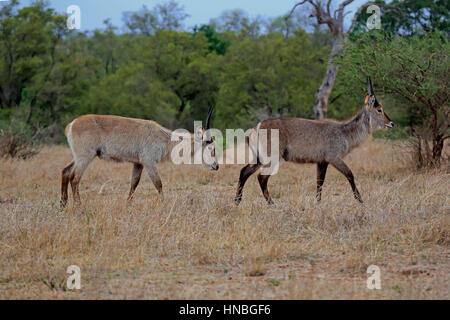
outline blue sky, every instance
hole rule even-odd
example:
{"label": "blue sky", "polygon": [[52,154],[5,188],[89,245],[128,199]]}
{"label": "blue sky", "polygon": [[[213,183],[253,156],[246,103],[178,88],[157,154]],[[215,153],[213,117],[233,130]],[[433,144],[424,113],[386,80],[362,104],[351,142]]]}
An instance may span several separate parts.
{"label": "blue sky", "polygon": [[[185,26],[189,28],[194,26],[208,23],[211,18],[217,18],[224,10],[239,8],[245,10],[252,17],[258,16],[273,17],[282,15],[287,13],[298,0],[193,0],[177,0],[178,3],[184,6],[186,13],[191,16],[185,21]],[[65,12],[69,5],[77,5],[81,8],[82,18],[82,31],[90,30],[103,27],[103,21],[109,17],[114,25],[122,28],[122,13],[125,11],[137,11],[145,4],[148,8],[152,8],[158,3],[167,2],[164,0],[49,0],[50,5],[60,13]],[[367,2],[363,0],[357,0],[348,8],[354,12],[361,4]],[[19,0],[22,5],[30,4],[32,0]],[[343,0],[335,0],[337,4]],[[303,10],[300,6],[297,10]]]}

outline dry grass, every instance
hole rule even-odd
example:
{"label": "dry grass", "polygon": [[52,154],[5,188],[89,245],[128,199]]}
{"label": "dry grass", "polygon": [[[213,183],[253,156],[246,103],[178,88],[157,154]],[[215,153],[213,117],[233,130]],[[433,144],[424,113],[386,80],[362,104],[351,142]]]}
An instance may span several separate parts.
{"label": "dry grass", "polygon": [[[62,147],[44,148],[38,156],[29,160],[0,159],[0,298],[7,299],[92,299],[103,298],[124,299],[342,299],[389,298],[412,299],[449,299],[449,174],[443,171],[411,172],[400,159],[391,143],[370,140],[346,159],[353,172],[366,205],[361,206],[353,198],[347,181],[333,167],[329,170],[321,205],[315,203],[315,167],[308,165],[284,164],[278,175],[271,179],[269,186],[276,202],[276,206],[268,207],[262,197],[255,176],[248,181],[241,206],[236,209],[233,199],[240,166],[223,166],[218,173],[206,171],[201,167],[164,164],[160,168],[166,194],[165,201],[160,201],[148,178],[143,179],[132,204],[126,203],[131,165],[95,161],[88,169],[81,184],[82,208],[61,211],[58,204],[60,171],[71,159],[69,149]],[[80,266],[82,274],[82,290],[69,292],[65,286],[67,267],[73,264]],[[375,264],[381,268],[382,290],[371,291],[366,288],[367,266]]]}

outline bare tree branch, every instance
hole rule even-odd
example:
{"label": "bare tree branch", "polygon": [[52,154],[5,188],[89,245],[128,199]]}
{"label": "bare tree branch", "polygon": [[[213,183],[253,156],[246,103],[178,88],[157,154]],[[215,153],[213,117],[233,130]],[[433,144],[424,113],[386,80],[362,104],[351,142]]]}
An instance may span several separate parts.
{"label": "bare tree branch", "polygon": [[343,2],[339,5],[339,8],[335,11],[334,15],[337,20],[341,20],[343,17],[343,13],[345,9],[345,7],[353,2],[355,0],[347,0]]}
{"label": "bare tree branch", "polygon": [[369,6],[375,4],[373,3],[367,3],[363,5],[356,11],[356,12],[352,20],[352,22],[349,28],[345,34],[345,37],[349,37],[348,36],[351,32],[355,25],[357,21],[358,16],[360,15],[365,8]]}
{"label": "bare tree branch", "polygon": [[303,1],[298,3],[294,5],[294,6],[291,10],[285,17],[286,33],[285,37],[286,39],[289,35],[289,20],[297,7],[304,4],[308,2],[311,3],[310,0],[305,0]]}
{"label": "bare tree branch", "polygon": [[[357,18],[364,8],[373,4],[375,4],[370,2],[363,5],[358,9],[353,18],[352,23],[349,29],[345,32],[344,23],[345,17],[352,12],[345,12],[345,8],[354,2],[354,0],[344,0],[339,4],[338,8],[334,11],[332,16],[332,9],[331,11],[332,0],[304,0],[295,4],[288,14],[285,18],[286,24],[286,38],[289,34],[289,25],[288,21],[297,7],[307,3],[312,6],[312,12],[310,17],[315,17],[317,22],[319,25],[326,24],[333,36],[334,40],[326,73],[321,86],[316,93],[316,102],[314,108],[316,118],[321,119],[327,117],[327,108],[329,96],[333,88],[337,73],[338,73],[338,67],[334,61],[334,57],[340,53],[347,38],[356,23]],[[385,7],[393,7],[388,5],[376,4]]]}
{"label": "bare tree branch", "polygon": [[328,0],[327,5],[327,12],[328,16],[332,17],[331,16],[331,10],[330,8],[332,0]]}
{"label": "bare tree branch", "polygon": [[345,34],[345,38],[347,38],[353,29],[356,24],[358,16],[360,15],[365,8],[372,5],[376,5],[380,7],[386,8],[390,8],[390,10],[386,10],[385,12],[396,12],[397,14],[401,14],[401,11],[396,7],[391,5],[379,3],[367,2],[369,3],[364,4],[356,11],[351,24],[349,28]]}
{"label": "bare tree branch", "polygon": [[310,2],[309,0],[305,0],[303,1],[298,3],[294,5],[294,6],[285,18],[286,22],[287,22],[289,18],[290,18],[297,7],[306,3],[306,2]]}

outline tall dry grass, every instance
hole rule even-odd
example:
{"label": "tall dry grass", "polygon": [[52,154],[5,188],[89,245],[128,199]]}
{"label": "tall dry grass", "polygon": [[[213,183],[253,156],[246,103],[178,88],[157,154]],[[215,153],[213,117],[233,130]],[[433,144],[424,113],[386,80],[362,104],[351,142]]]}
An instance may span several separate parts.
{"label": "tall dry grass", "polygon": [[[63,147],[46,147],[34,158],[26,161],[0,158],[0,298],[79,299],[111,298],[116,299],[340,299],[389,298],[412,299],[449,299],[449,174],[444,171],[410,171],[394,144],[376,140],[368,142],[348,156],[346,161],[352,169],[365,202],[362,206],[354,200],[348,182],[334,169],[330,167],[325,183],[322,204],[315,203],[315,167],[311,165],[284,164],[277,175],[270,180],[269,188],[277,204],[268,208],[261,194],[255,176],[248,180],[241,206],[235,208],[233,198],[241,166],[222,166],[220,172],[209,172],[198,166],[178,166],[164,164],[159,168],[165,191],[165,200],[161,201],[148,178],[143,179],[132,204],[126,203],[131,165],[95,161],[88,169],[81,184],[82,207],[60,211],[59,206],[60,170],[72,159],[69,150]],[[70,291],[66,289],[67,267],[74,264],[80,266],[82,274],[82,290]],[[377,264],[381,270],[382,289],[373,291],[366,288],[367,266]]]}

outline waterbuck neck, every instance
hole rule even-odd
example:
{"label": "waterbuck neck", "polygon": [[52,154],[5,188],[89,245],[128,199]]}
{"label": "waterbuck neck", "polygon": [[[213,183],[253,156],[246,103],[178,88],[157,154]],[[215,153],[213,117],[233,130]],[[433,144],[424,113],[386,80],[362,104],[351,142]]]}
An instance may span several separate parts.
{"label": "waterbuck neck", "polygon": [[342,123],[342,131],[347,140],[349,146],[349,150],[358,147],[368,136],[371,132],[370,115],[368,111],[364,108],[354,116],[350,119]]}

